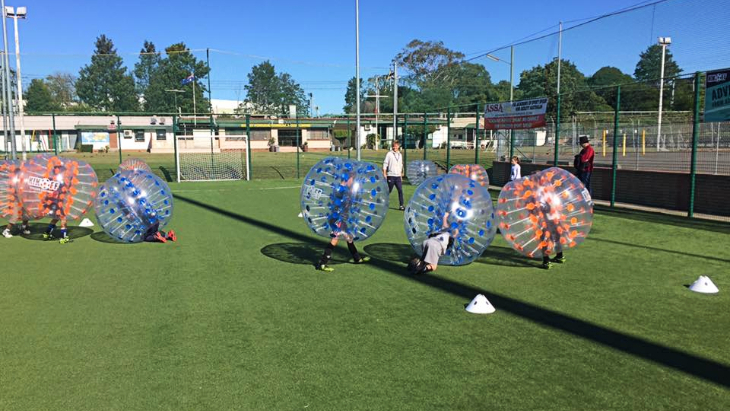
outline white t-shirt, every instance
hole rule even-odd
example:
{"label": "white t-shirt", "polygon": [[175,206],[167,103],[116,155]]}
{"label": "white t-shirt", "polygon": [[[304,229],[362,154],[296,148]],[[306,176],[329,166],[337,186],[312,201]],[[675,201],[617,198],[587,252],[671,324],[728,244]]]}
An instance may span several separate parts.
{"label": "white t-shirt", "polygon": [[386,156],[383,164],[383,168],[386,169],[386,176],[393,177],[401,177],[403,169],[402,156],[401,152],[395,152],[391,150]]}
{"label": "white t-shirt", "polygon": [[444,233],[441,233],[435,237],[434,238],[439,241],[439,242],[443,247],[444,251],[448,246],[450,235],[448,232],[442,232]]}
{"label": "white t-shirt", "polygon": [[514,180],[522,178],[521,177],[521,168],[519,164],[513,164],[511,168],[511,174],[510,181]]}

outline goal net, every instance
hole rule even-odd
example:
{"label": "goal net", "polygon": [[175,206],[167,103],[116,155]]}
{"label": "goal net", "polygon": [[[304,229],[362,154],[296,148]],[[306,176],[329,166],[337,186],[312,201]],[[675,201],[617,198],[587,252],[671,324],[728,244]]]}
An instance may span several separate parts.
{"label": "goal net", "polygon": [[249,179],[249,175],[245,136],[176,136],[177,181],[216,181]]}

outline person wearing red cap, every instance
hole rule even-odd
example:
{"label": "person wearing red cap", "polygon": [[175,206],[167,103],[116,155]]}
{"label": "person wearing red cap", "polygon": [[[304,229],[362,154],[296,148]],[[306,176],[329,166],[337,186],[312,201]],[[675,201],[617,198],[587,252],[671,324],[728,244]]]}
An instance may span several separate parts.
{"label": "person wearing red cap", "polygon": [[592,196],[591,182],[590,181],[594,166],[594,160],[595,152],[592,146],[590,145],[588,136],[583,135],[579,137],[579,142],[582,148],[582,149],[575,159],[575,166],[578,172],[577,176]]}

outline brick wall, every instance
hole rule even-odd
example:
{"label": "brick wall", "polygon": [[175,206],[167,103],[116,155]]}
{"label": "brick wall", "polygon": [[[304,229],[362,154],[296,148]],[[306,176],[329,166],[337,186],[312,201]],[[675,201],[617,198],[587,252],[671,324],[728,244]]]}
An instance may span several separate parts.
{"label": "brick wall", "polygon": [[[687,211],[689,207],[690,175],[685,173],[646,171],[618,169],[616,173],[616,201],[626,203],[683,211]],[[696,174],[695,212],[723,216],[730,216],[730,177],[704,174]],[[611,195],[612,168],[596,167],[591,178],[592,191],[594,199],[610,201]],[[490,182],[495,185],[501,186],[508,182],[510,173],[510,163],[494,161],[490,174]],[[533,172],[549,168],[551,165],[524,163],[521,166],[522,175],[526,176]],[[574,173],[575,169],[567,166],[560,166]]]}

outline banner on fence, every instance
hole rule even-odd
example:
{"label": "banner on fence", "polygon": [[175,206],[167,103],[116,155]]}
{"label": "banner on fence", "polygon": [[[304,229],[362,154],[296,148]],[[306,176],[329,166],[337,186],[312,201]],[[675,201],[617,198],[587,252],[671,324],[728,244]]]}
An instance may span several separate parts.
{"label": "banner on fence", "polygon": [[487,104],[485,108],[484,119],[484,128],[493,130],[498,129],[528,129],[542,127],[546,126],[545,116],[548,100],[546,97],[526,100],[491,104]]}
{"label": "banner on fence", "polygon": [[707,72],[706,77],[706,88],[705,111],[704,122],[715,122],[730,121],[730,68]]}

